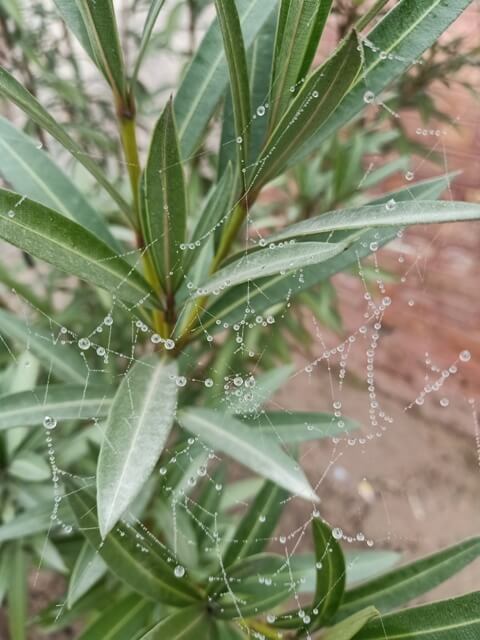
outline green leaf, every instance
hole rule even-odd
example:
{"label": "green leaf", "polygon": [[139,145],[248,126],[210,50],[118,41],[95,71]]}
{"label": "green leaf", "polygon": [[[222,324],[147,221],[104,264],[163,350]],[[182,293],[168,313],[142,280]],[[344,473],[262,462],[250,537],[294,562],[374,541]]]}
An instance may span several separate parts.
{"label": "green leaf", "polygon": [[339,607],[344,594],[346,579],[346,569],[344,556],[341,548],[328,525],[318,519],[313,519],[312,526],[315,550],[316,568],[316,589],[312,607],[312,615],[311,628],[316,630],[332,619]]}
{"label": "green leaf", "polygon": [[357,35],[353,33],[324,64],[312,73],[270,136],[252,174],[251,187],[256,193],[265,184],[281,172],[294,152],[313,132],[320,122],[325,122],[335,110],[356,77],[361,67],[361,57]]}
{"label": "green leaf", "polygon": [[355,640],[409,640],[472,640],[479,637],[480,631],[480,591],[463,596],[418,607],[383,616],[371,621],[355,636]]}
{"label": "green leaf", "polygon": [[[239,396],[234,392],[227,395],[227,408],[230,413],[245,415],[256,413],[261,410],[261,408],[287,381],[291,376],[294,370],[291,364],[282,366],[263,372],[253,379],[248,388],[248,393]],[[254,386],[251,385],[254,381]],[[245,384],[244,389],[247,388]]]}
{"label": "green leaf", "polygon": [[103,0],[99,2],[95,0],[75,0],[79,8],[94,60],[116,95],[117,99],[126,100],[127,92],[123,57],[112,0]]}
{"label": "green leaf", "polygon": [[[185,272],[191,267],[200,256],[205,246],[212,234],[228,213],[232,198],[234,179],[232,166],[230,162],[219,181],[212,187],[207,196],[203,207],[198,217],[197,223],[190,239],[188,248],[185,257]],[[201,243],[198,247],[196,243]]]}
{"label": "green leaf", "polygon": [[205,635],[210,624],[206,608],[202,606],[195,606],[183,609],[167,617],[142,636],[140,640],[198,640],[203,637],[211,637]]}
{"label": "green leaf", "polygon": [[139,637],[138,634],[145,629],[148,622],[149,615],[152,609],[152,603],[143,599],[136,595],[129,595],[115,602],[105,610],[78,636],[78,640],[122,640],[133,640]]}
{"label": "green leaf", "polygon": [[8,601],[8,624],[11,640],[26,640],[27,604],[27,566],[26,557],[20,541],[12,546],[9,570],[9,583],[7,595]]}
{"label": "green leaf", "polygon": [[86,540],[76,559],[71,575],[68,586],[67,601],[68,608],[70,608],[88,592],[105,574],[107,570],[107,566],[98,552]]}
{"label": "green leaf", "polygon": [[450,547],[392,571],[346,592],[342,605],[338,613],[342,618],[368,605],[374,605],[382,613],[390,610],[431,590],[461,570],[480,556],[480,538],[477,537]]}
{"label": "green leaf", "polygon": [[[181,153],[183,159],[188,159],[197,149],[201,141],[202,136],[226,88],[228,80],[228,70],[222,44],[222,36],[219,28],[218,21],[214,21],[204,38],[185,74],[175,99],[175,113],[178,125]],[[245,49],[249,48],[276,5],[276,0],[235,0],[241,24]]]}
{"label": "green leaf", "polygon": [[350,640],[353,638],[357,638],[357,634],[369,621],[378,617],[379,615],[378,611],[373,607],[368,607],[357,612],[357,613],[328,629],[323,637],[323,640]]}
{"label": "green leaf", "polygon": [[89,231],[55,211],[15,193],[0,189],[0,238],[68,273],[115,293],[120,298],[135,305],[151,294],[149,286],[139,272],[132,267]]}
{"label": "green leaf", "polygon": [[272,482],[266,482],[236,529],[223,557],[223,565],[227,567],[235,562],[252,555],[260,553],[268,543],[275,529],[284,508],[289,493]]}
{"label": "green leaf", "polygon": [[218,294],[226,288],[242,283],[251,281],[257,278],[265,277],[283,272],[288,272],[323,262],[342,252],[346,248],[346,244],[342,243],[314,242],[305,242],[300,244],[274,245],[265,249],[249,253],[225,266],[214,274],[202,285],[197,290],[195,295],[199,297],[213,293]]}
{"label": "green leaf", "polygon": [[222,34],[227,63],[229,72],[235,127],[237,142],[241,139],[239,154],[241,166],[246,169],[248,162],[248,130],[251,118],[250,107],[250,91],[245,48],[243,40],[240,19],[235,4],[232,0],[215,0],[215,4],[218,20]]}
{"label": "green leaf", "polygon": [[367,227],[406,226],[419,224],[443,223],[467,220],[472,221],[480,219],[480,205],[462,202],[441,201],[396,202],[393,198],[388,204],[382,205],[365,206],[353,209],[348,209],[329,212],[290,226],[267,239],[271,241],[277,241],[295,238],[302,238],[321,233],[349,229],[361,229]]}
{"label": "green leaf", "polygon": [[[62,345],[55,334],[47,334],[44,329],[29,325],[27,318],[20,319],[6,311],[0,309],[0,333],[6,335],[11,339],[17,341],[26,347],[27,351],[31,351],[47,370],[51,370],[56,377],[79,383],[85,382],[88,372],[85,363],[78,352],[69,345]],[[7,410],[10,405],[6,404]]]}
{"label": "green leaf", "polygon": [[42,456],[32,451],[20,451],[15,457],[8,469],[8,474],[27,482],[41,482],[49,479],[51,474],[50,466]]}
{"label": "green leaf", "polygon": [[90,159],[89,155],[73,140],[65,130],[42,106],[34,96],[30,93],[10,74],[4,68],[0,68],[0,95],[13,102],[37,124],[49,133],[66,149],[90,172],[109,194],[123,212],[130,216],[130,209],[128,205],[119,193],[110,183],[100,167]]}
{"label": "green leaf", "polygon": [[182,263],[186,230],[187,202],[183,171],[178,145],[176,128],[171,99],[155,127],[149,150],[144,176],[143,188],[145,200],[142,209],[142,224],[148,253],[152,256],[161,284],[167,292],[172,292],[182,279],[183,272],[180,267]]}
{"label": "green leaf", "polygon": [[[246,319],[245,308],[254,308],[256,315],[278,303],[329,278],[333,275],[358,263],[358,259],[370,255],[370,242],[378,242],[378,246],[385,244],[395,237],[398,229],[394,227],[388,227],[380,231],[372,230],[368,232],[344,252],[320,265],[315,265],[304,269],[302,283],[291,276],[278,275],[269,279],[260,279],[250,284],[239,286],[231,289],[210,307],[206,316],[201,318],[201,331],[209,330],[213,331],[219,326],[215,324],[217,319],[231,324]],[[410,188],[391,193],[389,198],[397,199],[403,201],[426,197],[433,198],[438,197],[448,185],[450,177],[449,175],[414,184]]]}
{"label": "green leaf", "polygon": [[305,442],[334,436],[347,433],[358,428],[358,424],[353,421],[342,418],[337,418],[331,414],[307,412],[276,412],[262,411],[260,416],[245,420],[249,426],[260,434],[262,438],[266,437],[283,444],[289,444]]}
{"label": "green leaf", "polygon": [[472,1],[470,0],[401,0],[375,27],[368,35],[369,46],[363,46],[365,61],[362,72],[331,118],[327,121],[319,122],[315,132],[289,160],[289,165],[292,166],[318,148],[321,143],[332,136],[334,132],[354,118],[366,106],[363,97],[367,90],[377,95],[410,67],[441,35]]}
{"label": "green leaf", "polygon": [[271,480],[292,493],[309,500],[318,501],[317,497],[304,474],[295,461],[280,448],[270,441],[263,442],[255,434],[255,430],[251,429],[232,417],[210,409],[199,408],[195,409],[184,409],[179,413],[178,420],[182,427],[196,435],[213,449],[221,451],[257,473]]}
{"label": "green leaf", "polygon": [[124,377],[116,394],[110,411],[98,462],[97,475],[97,496],[100,530],[103,538],[111,530],[134,499],[150,476],[164,447],[174,421],[177,401],[177,387],[176,383],[177,369],[176,361],[166,362],[155,355],[136,362]]}
{"label": "green leaf", "polygon": [[330,9],[331,0],[283,0],[281,11],[281,22],[277,31],[275,47],[276,53],[272,81],[270,120],[274,126],[283,115],[291,100],[293,94],[297,92],[303,74],[307,73],[315,52]]}
{"label": "green leaf", "polygon": [[148,45],[156,22],[159,14],[166,0],[152,0],[145,21],[138,51],[135,65],[130,83],[133,87],[137,79],[140,68],[147,50]]}
{"label": "green leaf", "polygon": [[120,246],[110,233],[107,225],[78,189],[74,183],[53,161],[48,154],[38,148],[32,139],[10,124],[8,120],[0,117],[0,172],[13,188],[30,198],[60,212],[74,220],[87,229],[114,249],[120,250]]}
{"label": "green leaf", "polygon": [[249,63],[251,94],[251,108],[254,115],[250,127],[250,163],[255,162],[265,141],[268,125],[268,115],[264,110],[271,104],[270,97],[270,87],[276,30],[276,11],[274,11],[259,32],[250,50]]}
{"label": "green leaf", "polygon": [[[49,530],[52,526],[51,516],[53,511],[53,505],[50,500],[47,504],[43,503],[37,505],[21,513],[8,522],[0,526],[0,543],[11,540],[22,539],[28,536]],[[62,515],[68,516],[68,512],[62,508]]]}
{"label": "green leaf", "polygon": [[57,421],[67,419],[84,419],[101,418],[106,416],[112,403],[112,388],[92,385],[85,386],[77,385],[49,385],[37,387],[31,390],[8,395],[0,397],[0,430],[9,429],[20,426],[30,426],[42,424],[46,416],[51,416]]}
{"label": "green leaf", "polygon": [[174,573],[176,563],[174,558],[166,548],[158,541],[154,541],[129,524],[117,525],[102,542],[95,513],[95,501],[87,488],[81,487],[71,479],[67,479],[68,499],[80,530],[93,548],[96,549],[113,574],[128,585],[135,591],[150,599],[174,606],[185,607],[199,598],[199,594],[187,577],[177,578]]}
{"label": "green leaf", "polygon": [[95,56],[91,44],[84,20],[77,0],[54,0],[56,6],[65,23],[75,36],[92,61],[96,64]]}

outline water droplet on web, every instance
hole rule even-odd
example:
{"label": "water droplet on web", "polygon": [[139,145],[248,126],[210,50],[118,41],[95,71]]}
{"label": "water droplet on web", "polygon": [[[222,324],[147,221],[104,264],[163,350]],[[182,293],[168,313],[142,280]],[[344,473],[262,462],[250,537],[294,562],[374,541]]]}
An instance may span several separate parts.
{"label": "water droplet on web", "polygon": [[187,379],[183,376],[178,376],[176,379],[176,383],[178,387],[183,387],[186,385],[187,381]]}
{"label": "water droplet on web", "polygon": [[259,520],[261,523],[265,523],[266,522],[266,518],[264,514],[260,515]]}
{"label": "water droplet on web", "polygon": [[267,622],[270,624],[274,623],[276,619],[276,616],[272,614],[268,614],[266,618]]}
{"label": "water droplet on web", "polygon": [[449,406],[449,402],[448,398],[442,398],[440,401],[440,405],[445,408]]}
{"label": "water droplet on web", "polygon": [[394,210],[398,204],[396,202],[392,197],[386,204],[385,206],[388,211]]}
{"label": "water droplet on web", "polygon": [[240,136],[239,135],[236,139],[237,144],[242,144],[243,140],[244,139]]}
{"label": "water droplet on web", "polygon": [[332,530],[332,534],[334,538],[334,539],[339,540],[343,537],[343,533],[342,529],[337,527]]}
{"label": "water droplet on web", "polygon": [[321,569],[323,565],[322,562],[318,561],[320,562],[316,562],[315,566],[317,570],[320,570]]}
{"label": "water droplet on web", "polygon": [[165,348],[168,350],[172,350],[175,348],[175,344],[174,340],[170,339],[167,339],[165,342]]}
{"label": "water droplet on web", "polygon": [[155,333],[153,333],[150,339],[152,343],[157,344],[161,342],[161,337],[159,334]]}
{"label": "water droplet on web", "polygon": [[102,357],[103,356],[104,356],[106,352],[104,347],[100,346],[96,348],[96,351],[97,355]]}
{"label": "water droplet on web", "polygon": [[106,326],[111,326],[113,323],[113,319],[111,315],[109,313],[104,319],[104,321],[103,321]]}
{"label": "water droplet on web", "polygon": [[83,350],[87,350],[89,349],[91,344],[89,339],[87,338],[81,338],[78,342],[78,347]]}
{"label": "water droplet on web", "polygon": [[179,565],[177,565],[174,570],[174,575],[178,578],[182,578],[185,574],[185,569],[183,566]]}
{"label": "water droplet on web", "polygon": [[370,250],[370,251],[375,252],[378,250],[378,242],[374,242],[376,241],[372,242],[371,242],[369,246]]}
{"label": "water droplet on web", "polygon": [[264,116],[266,111],[265,107],[262,105],[258,107],[256,111],[257,115],[260,117]]}
{"label": "water droplet on web", "polygon": [[467,350],[465,350],[460,353],[459,357],[462,362],[466,362],[470,361],[471,357],[471,353]]}
{"label": "water droplet on web", "polygon": [[363,98],[365,103],[370,104],[374,102],[375,98],[375,94],[371,91],[367,91],[366,93],[365,91]]}
{"label": "water droplet on web", "polygon": [[9,218],[14,218],[15,216],[15,211],[12,209],[8,211],[8,214],[7,214]]}
{"label": "water droplet on web", "polygon": [[52,430],[56,427],[57,423],[56,419],[50,416],[45,416],[43,422],[43,426],[48,430]]}
{"label": "water droplet on web", "polygon": [[408,171],[405,175],[405,179],[408,181],[412,181],[414,178],[414,173],[412,171]]}
{"label": "water droplet on web", "polygon": [[205,387],[210,388],[212,387],[214,383],[212,379],[210,378],[206,378],[204,382]]}
{"label": "water droplet on web", "polygon": [[165,476],[167,473],[167,469],[164,467],[160,467],[159,471],[160,475]]}

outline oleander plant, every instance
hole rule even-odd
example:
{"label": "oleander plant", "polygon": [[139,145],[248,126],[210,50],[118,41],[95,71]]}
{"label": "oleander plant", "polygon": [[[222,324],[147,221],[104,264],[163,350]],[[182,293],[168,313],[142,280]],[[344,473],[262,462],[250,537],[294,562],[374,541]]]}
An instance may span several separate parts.
{"label": "oleander plant", "polygon": [[[333,10],[341,16],[345,4],[324,0],[129,1],[128,20],[120,20],[124,6],[111,0],[55,0],[54,4],[1,0],[0,25],[7,53],[0,71],[0,93],[5,117],[0,117],[0,237],[2,241],[0,332],[0,592],[12,640],[26,640],[35,628],[53,639],[66,630],[80,640],[215,640],[321,638],[328,640],[472,640],[480,635],[480,591],[421,606],[404,607],[461,570],[480,555],[480,538],[466,540],[405,565],[394,552],[371,550],[373,542],[360,532],[354,542],[323,517],[318,490],[299,464],[301,444],[324,438],[342,438],[360,426],[341,414],[278,410],[270,399],[292,376],[285,330],[306,343],[313,338],[303,325],[295,325],[295,310],[306,305],[328,326],[341,331],[330,278],[341,271],[362,268],[363,260],[414,224],[480,220],[480,204],[439,200],[454,175],[416,182],[411,175],[402,189],[373,196],[368,191],[393,171],[409,169],[404,157],[363,180],[362,158],[399,135],[355,126],[364,110],[401,82],[471,2],[467,0],[412,0],[355,2],[340,42],[318,63],[319,44]],[[38,614],[28,611],[28,588],[43,567],[54,571],[65,592]],[[184,9],[189,10],[187,53],[179,57],[178,84],[171,87],[151,50],[175,52]],[[309,515],[296,532],[285,530],[281,516],[293,501],[304,504]],[[273,184],[296,203],[288,211],[265,198]],[[384,297],[365,323],[376,326],[390,298]],[[210,14],[211,22],[198,44],[196,21]],[[296,548],[302,538],[310,540],[313,553]],[[342,338],[336,352],[342,353],[349,341]],[[54,19],[55,41],[46,36]]]}

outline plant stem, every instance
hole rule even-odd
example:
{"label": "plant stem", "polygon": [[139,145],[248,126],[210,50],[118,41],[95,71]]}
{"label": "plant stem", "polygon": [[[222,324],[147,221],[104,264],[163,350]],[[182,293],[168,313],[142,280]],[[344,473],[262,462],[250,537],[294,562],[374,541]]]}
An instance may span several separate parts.
{"label": "plant stem", "polygon": [[266,638],[270,640],[279,640],[283,637],[281,633],[277,631],[268,625],[256,620],[248,620],[244,622],[248,628],[252,630],[257,631],[263,635]]}

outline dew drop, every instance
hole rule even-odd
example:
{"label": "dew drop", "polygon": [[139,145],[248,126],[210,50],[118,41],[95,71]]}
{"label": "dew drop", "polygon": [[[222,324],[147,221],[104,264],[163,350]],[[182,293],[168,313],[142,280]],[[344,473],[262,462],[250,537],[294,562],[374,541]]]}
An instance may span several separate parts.
{"label": "dew drop", "polygon": [[385,206],[388,211],[391,211],[395,209],[397,205],[396,201],[392,198],[386,203],[386,205]]}
{"label": "dew drop", "polygon": [[440,401],[440,405],[445,408],[449,406],[449,402],[448,398],[441,398]]}
{"label": "dew drop", "polygon": [[470,361],[471,357],[471,353],[467,350],[463,350],[459,355],[459,357],[462,362],[466,362]]}
{"label": "dew drop", "polygon": [[343,532],[342,529],[337,527],[332,530],[332,534],[333,536],[336,540],[340,540],[343,536]]}
{"label": "dew drop", "polygon": [[214,382],[213,381],[211,378],[206,378],[204,382],[205,387],[209,388],[213,387]]}
{"label": "dew drop", "polygon": [[370,104],[374,102],[375,98],[375,94],[371,91],[366,91],[368,92],[365,92],[363,97],[364,101],[366,104]]}
{"label": "dew drop", "polygon": [[179,565],[177,565],[174,570],[174,575],[178,578],[182,578],[185,574],[185,569],[183,566]]}
{"label": "dew drop", "polygon": [[264,116],[266,111],[265,107],[262,105],[258,107],[256,111],[257,115],[260,117]]}
{"label": "dew drop", "polygon": [[165,348],[168,350],[172,350],[175,348],[175,344],[174,340],[170,339],[167,339],[165,342]]}
{"label": "dew drop", "polygon": [[81,338],[78,342],[78,347],[83,350],[88,350],[90,347],[90,340],[87,338]]}
{"label": "dew drop", "polygon": [[186,385],[187,381],[187,379],[183,376],[178,376],[176,379],[176,385],[179,387],[183,387]]}
{"label": "dew drop", "polygon": [[57,423],[56,419],[51,416],[45,416],[43,422],[43,426],[48,430],[52,430],[56,427]]}

